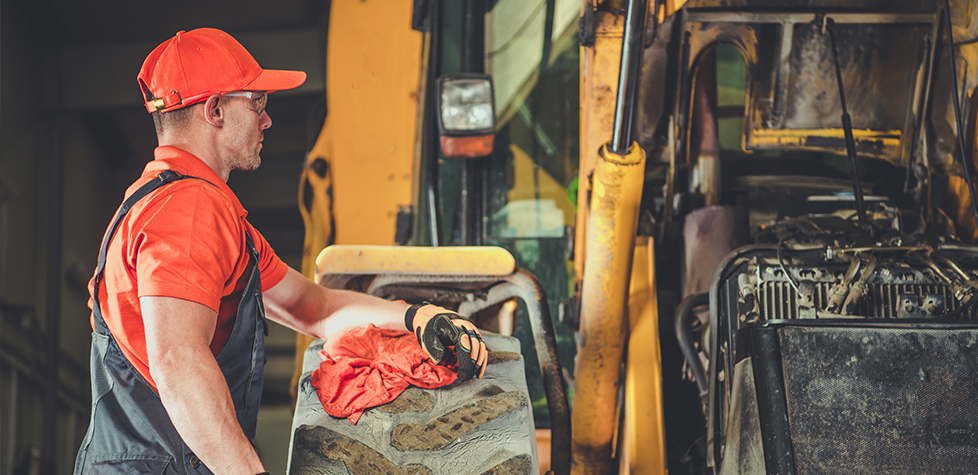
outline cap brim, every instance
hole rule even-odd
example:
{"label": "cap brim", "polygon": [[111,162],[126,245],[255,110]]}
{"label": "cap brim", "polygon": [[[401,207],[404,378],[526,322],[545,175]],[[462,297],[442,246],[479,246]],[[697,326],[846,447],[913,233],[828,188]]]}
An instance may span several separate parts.
{"label": "cap brim", "polygon": [[282,90],[292,89],[298,87],[304,83],[307,77],[306,73],[302,71],[284,70],[271,70],[265,69],[260,73],[258,77],[242,89],[249,90],[272,92]]}

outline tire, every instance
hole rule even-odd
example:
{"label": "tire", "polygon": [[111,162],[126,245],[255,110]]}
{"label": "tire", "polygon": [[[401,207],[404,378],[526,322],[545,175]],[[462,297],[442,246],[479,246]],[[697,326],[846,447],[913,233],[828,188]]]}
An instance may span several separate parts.
{"label": "tire", "polygon": [[318,353],[324,342],[315,340],[305,352],[293,425],[288,474],[293,475],[339,475],[396,474],[414,475],[511,474],[538,474],[535,432],[519,343],[515,338],[482,332],[490,352],[484,377],[463,383],[453,388],[429,390],[411,387],[390,403],[366,410],[355,426],[345,418],[337,418],[326,414],[310,381],[312,372],[322,360]]}

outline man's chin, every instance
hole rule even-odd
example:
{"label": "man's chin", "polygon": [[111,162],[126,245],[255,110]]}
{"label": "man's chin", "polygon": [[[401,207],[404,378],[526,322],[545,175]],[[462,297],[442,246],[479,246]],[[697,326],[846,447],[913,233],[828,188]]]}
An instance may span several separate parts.
{"label": "man's chin", "polygon": [[237,164],[233,169],[239,171],[251,171],[255,170],[260,167],[261,161],[260,156],[256,155],[254,157],[246,161],[242,161]]}

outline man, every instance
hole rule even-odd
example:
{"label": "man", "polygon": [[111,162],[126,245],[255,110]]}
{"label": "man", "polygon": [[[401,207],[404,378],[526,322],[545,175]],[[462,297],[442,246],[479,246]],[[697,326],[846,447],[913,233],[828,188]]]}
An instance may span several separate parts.
{"label": "man", "polygon": [[239,42],[220,30],[204,28],[178,34],[155,49],[145,60],[138,77],[148,111],[153,115],[159,142],[154,159],[127,192],[127,198],[105,235],[96,272],[90,285],[93,329],[92,366],[93,406],[90,426],[76,461],[75,473],[175,473],[257,474],[266,472],[252,445],[260,397],[267,318],[317,338],[326,339],[340,329],[372,323],[383,328],[407,328],[414,331],[421,346],[435,362],[440,362],[444,348],[454,347],[458,357],[460,378],[483,375],[487,352],[474,325],[440,307],[392,302],[353,292],[332,290],[316,285],[282,262],[261,235],[245,220],[246,212],[225,182],[232,170],[253,170],[259,166],[264,131],[273,123],[265,110],[267,93],[301,86],[306,74],[298,71],[263,70]]}

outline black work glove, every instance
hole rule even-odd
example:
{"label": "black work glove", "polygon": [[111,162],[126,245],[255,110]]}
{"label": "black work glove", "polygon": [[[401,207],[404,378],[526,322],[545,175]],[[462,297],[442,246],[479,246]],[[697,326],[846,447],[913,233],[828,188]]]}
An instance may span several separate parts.
{"label": "black work glove", "polygon": [[459,314],[435,305],[427,304],[418,304],[410,307],[405,314],[405,323],[407,328],[415,333],[419,344],[426,354],[437,364],[444,360],[446,347],[454,347],[458,364],[457,375],[460,382],[484,375],[488,352],[480,334],[475,326]]}

